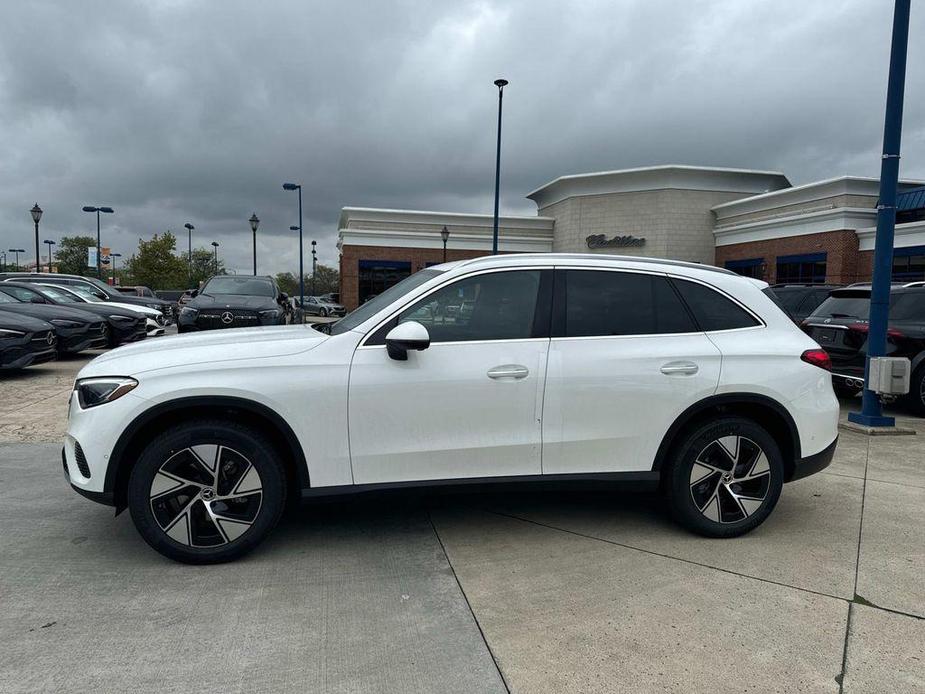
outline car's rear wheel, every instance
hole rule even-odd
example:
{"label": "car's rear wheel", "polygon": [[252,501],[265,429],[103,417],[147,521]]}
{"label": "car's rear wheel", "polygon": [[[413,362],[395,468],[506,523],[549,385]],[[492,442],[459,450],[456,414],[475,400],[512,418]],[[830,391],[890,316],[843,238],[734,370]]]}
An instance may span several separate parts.
{"label": "car's rear wheel", "polygon": [[323,317],[327,317],[328,313],[326,309],[322,308],[320,311],[320,316]]}
{"label": "car's rear wheel", "polygon": [[769,516],[777,502],[783,485],[784,468],[779,446],[768,432],[751,420],[737,417],[726,417],[701,425],[687,432],[677,443],[667,471],[666,488],[669,506],[675,519],[686,528],[704,536],[721,538],[738,536],[753,530]]}
{"label": "car's rear wheel", "polygon": [[907,404],[919,417],[925,417],[925,362],[914,371],[910,380],[910,388],[909,392],[905,398]]}
{"label": "car's rear wheel", "polygon": [[163,555],[178,561],[197,564],[217,563],[235,559],[250,551],[266,537],[277,524],[285,504],[285,475],[274,448],[260,433],[242,425],[218,420],[184,423],[169,430],[152,441],[145,449],[131,473],[128,489],[128,506],[137,529],[147,543]]}

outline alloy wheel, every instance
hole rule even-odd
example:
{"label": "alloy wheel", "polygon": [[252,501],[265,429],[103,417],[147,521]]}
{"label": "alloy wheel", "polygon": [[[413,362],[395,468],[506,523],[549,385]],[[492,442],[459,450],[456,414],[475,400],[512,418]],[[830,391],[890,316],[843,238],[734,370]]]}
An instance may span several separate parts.
{"label": "alloy wheel", "polygon": [[214,444],[202,444],[188,447],[174,453],[158,468],[150,487],[150,504],[155,520],[168,537],[185,546],[204,548],[221,546],[234,541],[247,532],[259,515],[263,499],[263,485],[258,471],[245,456],[230,447]]}
{"label": "alloy wheel", "polygon": [[691,497],[698,510],[708,519],[718,523],[735,523],[746,519],[759,509],[767,496],[770,488],[771,470],[767,456],[758,444],[743,436],[730,435],[714,440],[705,446],[694,461],[689,480]]}

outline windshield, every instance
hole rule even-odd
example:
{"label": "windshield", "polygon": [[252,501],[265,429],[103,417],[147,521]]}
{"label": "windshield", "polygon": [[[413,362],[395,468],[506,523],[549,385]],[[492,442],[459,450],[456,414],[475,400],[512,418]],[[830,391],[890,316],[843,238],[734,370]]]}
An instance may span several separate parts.
{"label": "windshield", "polygon": [[14,298],[3,292],[0,292],[0,303],[4,304],[13,303],[19,303],[21,302]]}
{"label": "windshield", "polygon": [[200,293],[207,294],[240,295],[270,297],[275,297],[275,292],[272,282],[265,279],[250,277],[217,277],[209,280],[203,288]]}
{"label": "windshield", "polygon": [[68,303],[72,303],[77,299],[73,295],[65,291],[60,290],[56,287],[44,286],[42,289],[43,293],[56,301],[60,301]]}
{"label": "windshield", "polygon": [[812,315],[831,318],[855,318],[863,320],[867,320],[869,314],[870,298],[869,292],[856,294],[833,294],[814,310]]}
{"label": "windshield", "polygon": [[79,285],[72,285],[66,288],[66,291],[70,291],[89,302],[103,302],[103,300],[94,293],[90,288]]}
{"label": "windshield", "polygon": [[425,269],[407,277],[367,302],[332,325],[330,335],[336,335],[353,329],[406,294],[420,286],[429,280],[439,275],[445,271],[432,269]]}

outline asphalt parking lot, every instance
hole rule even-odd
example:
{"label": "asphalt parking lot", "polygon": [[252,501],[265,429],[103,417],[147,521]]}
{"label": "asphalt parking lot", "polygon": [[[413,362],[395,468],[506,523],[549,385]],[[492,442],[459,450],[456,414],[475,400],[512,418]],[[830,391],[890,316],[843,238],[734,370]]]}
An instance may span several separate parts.
{"label": "asphalt parking lot", "polygon": [[835,461],[825,472],[786,486],[777,510],[763,526],[747,537],[723,541],[697,538],[674,526],[663,514],[655,497],[602,493],[474,495],[400,494],[336,501],[310,506],[287,518],[273,537],[242,562],[214,567],[183,566],[164,559],[140,541],[129,519],[74,495],[61,477],[59,453],[67,399],[75,374],[85,358],[40,365],[0,383],[0,692],[40,691],[431,692],[925,692],[925,421],[899,416],[918,436],[867,437],[843,431]]}

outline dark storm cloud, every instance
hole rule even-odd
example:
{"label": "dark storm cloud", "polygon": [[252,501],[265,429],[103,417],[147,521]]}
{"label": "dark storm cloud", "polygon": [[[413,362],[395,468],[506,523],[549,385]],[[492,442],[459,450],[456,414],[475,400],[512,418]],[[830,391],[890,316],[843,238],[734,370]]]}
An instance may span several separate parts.
{"label": "dark storm cloud", "polygon": [[[497,75],[512,80],[505,94],[503,211],[534,214],[524,194],[557,175],[670,162],[783,170],[796,183],[842,174],[877,175],[892,6],[887,0],[844,2],[545,2],[533,0],[518,2],[62,2],[5,3],[0,28],[0,246],[32,248],[29,209],[37,199],[44,208],[43,238],[92,231],[94,220],[79,210],[83,204],[113,205],[118,212],[106,221],[104,244],[129,255],[140,237],[194,223],[194,246],[220,241],[222,254],[232,267],[250,267],[248,218],[254,210],[262,220],[258,243],[262,272],[294,268],[297,256],[288,226],[296,222],[296,197],[280,189],[285,179],[303,182],[307,238],[318,238],[320,260],[334,264],[339,208],[350,205],[489,212],[491,208]],[[913,8],[904,137],[903,176],[925,178],[924,13]]]}

